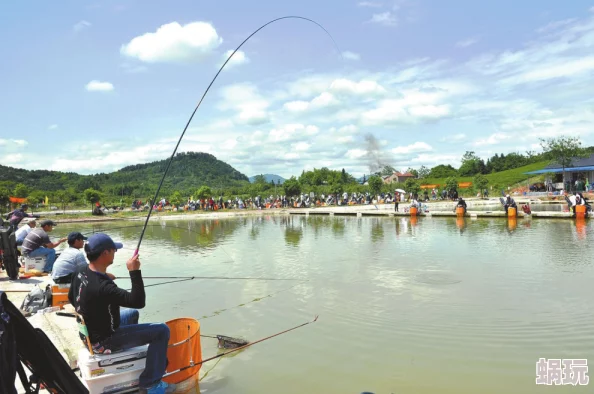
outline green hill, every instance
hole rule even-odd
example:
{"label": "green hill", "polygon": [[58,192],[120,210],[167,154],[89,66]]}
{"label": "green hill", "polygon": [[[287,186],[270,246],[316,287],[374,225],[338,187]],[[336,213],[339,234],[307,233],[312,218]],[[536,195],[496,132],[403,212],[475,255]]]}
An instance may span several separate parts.
{"label": "green hill", "polygon": [[[88,188],[93,188],[111,195],[136,196],[145,196],[155,192],[162,177],[169,159],[129,166],[111,173],[103,173],[91,175],[81,175],[74,173],[65,173],[56,171],[38,170],[33,171],[4,166],[0,166],[0,186],[13,190],[18,183],[22,183],[30,189],[51,192],[60,190],[71,189],[78,193]],[[242,186],[249,183],[248,177],[226,163],[207,153],[191,152],[187,153],[179,153],[174,157],[163,185],[162,191],[168,194],[171,190],[194,191],[203,185],[215,188],[238,186]]]}

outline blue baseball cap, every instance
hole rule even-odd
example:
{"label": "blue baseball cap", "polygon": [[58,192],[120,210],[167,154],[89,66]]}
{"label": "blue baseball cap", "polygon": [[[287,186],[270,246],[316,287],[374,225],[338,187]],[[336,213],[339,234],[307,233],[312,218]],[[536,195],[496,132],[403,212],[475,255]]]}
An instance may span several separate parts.
{"label": "blue baseball cap", "polygon": [[102,233],[96,233],[89,237],[85,246],[85,251],[92,254],[102,252],[106,250],[117,249],[121,249],[124,244],[115,242],[107,235]]}

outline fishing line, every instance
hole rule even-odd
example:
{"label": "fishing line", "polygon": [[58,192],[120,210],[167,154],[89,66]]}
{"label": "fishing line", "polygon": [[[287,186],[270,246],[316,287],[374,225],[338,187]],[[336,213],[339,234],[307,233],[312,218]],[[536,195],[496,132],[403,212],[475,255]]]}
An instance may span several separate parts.
{"label": "fishing line", "polygon": [[342,53],[331,34],[320,24],[309,18],[298,16],[284,16],[272,20],[266,23],[257,29],[246,38],[227,58],[215,75],[209,84],[187,122],[167,164],[165,171],[154,196],[153,200],[149,206],[149,211],[146,218],[144,226],[134,253],[134,258],[139,252],[140,246],[142,242],[147,225],[153,210],[154,203],[156,202],[165,178],[168,172],[176,152],[195,114],[203,101],[205,97],[223,69],[237,51],[253,36],[265,27],[275,22],[286,19],[298,19],[310,22],[321,28],[330,38],[341,56],[342,58]]}
{"label": "fishing line", "polygon": [[218,316],[222,313],[229,310],[245,306],[251,303],[258,302],[264,299],[273,297],[273,296],[278,294],[284,292],[288,291],[302,283],[299,283],[284,289],[279,290],[275,292],[269,294],[263,297],[256,298],[250,301],[231,307],[219,310],[214,312],[213,314],[209,315],[202,316],[202,318],[196,320],[205,320],[205,319],[213,317]]}

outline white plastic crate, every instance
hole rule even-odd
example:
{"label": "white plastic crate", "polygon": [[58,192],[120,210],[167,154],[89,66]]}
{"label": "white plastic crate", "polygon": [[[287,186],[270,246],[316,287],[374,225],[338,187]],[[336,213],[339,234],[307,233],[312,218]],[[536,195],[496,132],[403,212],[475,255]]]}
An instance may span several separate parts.
{"label": "white plastic crate", "polygon": [[46,258],[45,256],[33,257],[25,256],[24,260],[25,268],[25,272],[29,272],[29,271],[34,269],[42,272],[46,264]]}
{"label": "white plastic crate", "polygon": [[120,393],[127,392],[131,389],[138,386],[138,378],[145,368],[148,345],[144,345],[120,352],[104,355],[90,355],[89,351],[85,348],[81,348],[79,352],[78,363],[83,379],[91,394],[100,393]]}

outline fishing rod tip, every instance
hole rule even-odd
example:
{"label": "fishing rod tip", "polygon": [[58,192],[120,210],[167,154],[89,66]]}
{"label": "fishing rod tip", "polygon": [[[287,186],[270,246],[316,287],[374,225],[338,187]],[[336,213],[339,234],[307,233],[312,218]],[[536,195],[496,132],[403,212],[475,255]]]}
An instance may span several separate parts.
{"label": "fishing rod tip", "polygon": [[313,321],[314,322],[316,322],[318,319],[319,315],[316,315]]}

